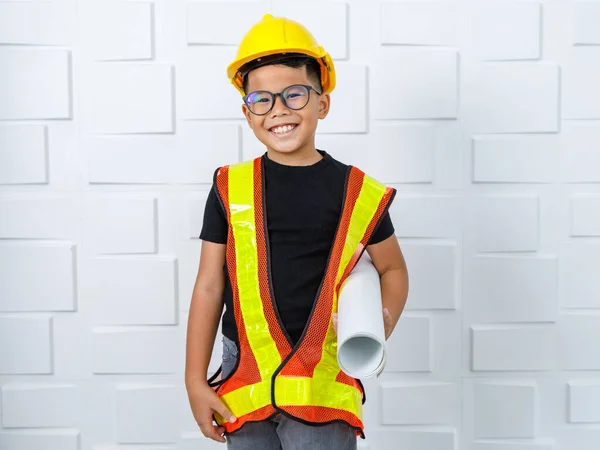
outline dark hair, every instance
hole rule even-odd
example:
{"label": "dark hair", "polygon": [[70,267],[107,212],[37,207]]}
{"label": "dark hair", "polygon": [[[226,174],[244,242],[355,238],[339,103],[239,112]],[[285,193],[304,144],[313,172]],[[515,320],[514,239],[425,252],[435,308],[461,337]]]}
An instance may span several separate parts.
{"label": "dark hair", "polygon": [[321,92],[322,92],[321,76],[321,66],[315,58],[300,54],[290,54],[288,55],[278,54],[252,61],[244,65],[240,70],[243,76],[243,89],[245,93],[247,93],[248,73],[256,68],[271,65],[281,65],[293,68],[299,68],[306,67],[307,76],[311,84]]}

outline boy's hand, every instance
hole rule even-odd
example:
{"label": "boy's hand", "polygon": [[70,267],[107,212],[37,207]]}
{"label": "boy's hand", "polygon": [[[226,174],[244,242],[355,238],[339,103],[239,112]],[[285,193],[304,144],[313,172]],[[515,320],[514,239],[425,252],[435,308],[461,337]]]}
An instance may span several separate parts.
{"label": "boy's hand", "polygon": [[233,423],[237,420],[215,392],[205,381],[199,381],[188,388],[188,394],[193,415],[204,436],[212,439],[218,442],[225,443],[226,441],[222,434],[225,431],[223,427],[214,425],[213,422],[213,413],[217,413],[230,422]]}
{"label": "boy's hand", "polygon": [[[392,318],[387,307],[382,310],[384,321],[385,339],[388,339],[392,329],[393,324],[392,323]],[[332,319],[334,330],[337,335],[337,330],[338,314],[333,312]]]}

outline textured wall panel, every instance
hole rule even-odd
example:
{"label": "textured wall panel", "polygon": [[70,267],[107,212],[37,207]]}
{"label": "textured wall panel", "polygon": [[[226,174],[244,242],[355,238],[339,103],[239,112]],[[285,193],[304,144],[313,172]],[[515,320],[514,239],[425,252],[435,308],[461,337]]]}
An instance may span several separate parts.
{"label": "textured wall panel", "polygon": [[[457,82],[458,69],[457,52],[452,50],[422,50],[381,47],[375,57],[370,82],[373,117],[377,119],[434,119],[457,118],[458,91]],[[396,60],[394,64],[389,63]]]}
{"label": "textured wall panel", "polygon": [[165,64],[148,65],[144,64],[122,64],[96,63],[90,72],[86,92],[85,122],[87,131],[93,134],[163,133],[174,132],[173,99],[173,67]]}
{"label": "textured wall panel", "polygon": [[86,199],[86,225],[88,250],[98,254],[141,253],[154,253],[157,249],[157,232],[156,228],[157,216],[157,200],[153,198],[135,198],[100,197]]}
{"label": "textured wall panel", "polygon": [[75,239],[78,229],[77,202],[74,198],[58,198],[8,198],[0,199],[0,237],[6,239]]}
{"label": "textured wall panel", "polygon": [[67,384],[45,385],[40,384],[20,385],[5,384],[2,388],[2,407],[3,413],[2,424],[5,428],[60,427],[75,427],[83,410],[80,398],[80,393],[77,386]]}
{"label": "textured wall panel", "polygon": [[14,243],[1,243],[0,248],[0,285],[3,293],[0,297],[0,311],[74,311],[76,307],[76,272],[75,249],[70,243],[38,245]]}
{"label": "textured wall panel", "polygon": [[44,184],[48,182],[47,134],[46,127],[39,125],[0,126],[0,158],[3,162],[0,166],[0,184]]}
{"label": "textured wall panel", "polygon": [[[88,274],[86,278],[88,300],[93,303],[94,311],[93,320],[95,324],[108,325],[167,325],[176,323],[177,293],[175,285],[176,276],[176,260],[162,256],[161,257],[145,258],[136,257],[135,259],[99,258],[90,260],[87,264]],[[152,279],[152,283],[147,282]]]}
{"label": "textured wall panel", "polygon": [[564,66],[563,111],[563,118],[568,119],[600,119],[600,87],[597,82],[600,77],[600,46],[584,46],[580,47],[573,47],[567,61]]}
{"label": "textured wall panel", "polygon": [[596,450],[600,445],[600,430],[596,429],[574,428],[563,427],[563,428],[559,430],[558,436],[558,450],[573,448],[579,450]]}
{"label": "textured wall panel", "polygon": [[[597,244],[573,244],[564,246],[560,263],[560,270],[561,306],[569,308],[600,308],[600,280],[598,277],[598,267],[600,267],[600,246]],[[572,269],[577,267],[577,271]]]}
{"label": "textured wall panel", "polygon": [[319,124],[319,132],[324,133],[355,133],[367,131],[367,71],[365,65],[345,64],[336,64],[336,76],[340,77],[337,82],[335,90],[331,97],[331,102],[330,111],[328,117]]}
{"label": "textured wall panel", "polygon": [[381,386],[382,410],[382,423],[386,425],[450,425],[457,419],[459,410],[457,386],[449,383],[427,383],[419,384],[407,383],[383,382]]}
{"label": "textured wall panel", "polygon": [[472,370],[477,371],[548,371],[556,368],[557,351],[556,330],[551,327],[520,327],[496,326],[494,327],[471,327],[472,335]]}
{"label": "textured wall panel", "polygon": [[0,44],[8,44],[61,46],[69,44],[70,36],[69,21],[72,17],[66,4],[59,2],[46,2],[36,1],[20,2],[14,1],[0,4]]}
{"label": "textured wall panel", "polygon": [[564,177],[565,181],[577,183],[600,182],[600,154],[597,150],[600,145],[600,127],[596,121],[570,121],[565,124],[562,138],[564,145],[563,159],[564,161]]}
{"label": "textured wall panel", "polygon": [[[240,159],[240,147],[241,143],[239,126],[226,124],[201,124],[193,122],[188,122],[180,125],[176,136],[135,136],[103,137],[91,138],[86,141],[89,168],[88,175],[90,183],[156,184],[177,183],[212,183],[215,170],[222,165],[234,163]],[[119,164],[115,165],[114,160],[119,160]]]}
{"label": "textured wall panel", "polygon": [[388,355],[392,356],[386,361],[385,372],[430,372],[433,367],[432,322],[430,318],[426,317],[419,317],[404,315],[399,319],[398,327],[386,343]]}
{"label": "textured wall panel", "polygon": [[396,196],[390,208],[390,214],[396,230],[396,235],[400,237],[457,237],[460,232],[460,203],[458,198],[450,197],[405,196],[401,194]]}
{"label": "textured wall panel", "polygon": [[[368,134],[322,135],[316,135],[316,142],[317,148],[327,151],[335,158],[346,164],[352,164],[383,183],[432,183],[434,179],[436,154],[445,145],[441,138],[441,131],[433,125],[394,124],[377,123],[371,127]],[[380,164],[384,160],[389,163]],[[336,101],[334,96],[332,103]]]}
{"label": "textured wall panel", "polygon": [[473,8],[469,17],[471,23],[469,41],[473,48],[474,55],[478,58],[484,60],[512,60],[535,59],[540,57],[541,4],[536,2],[519,2],[504,4],[487,4],[481,3]]}
{"label": "textured wall panel", "polygon": [[208,196],[208,192],[201,193],[195,194],[188,199],[189,234],[187,235],[191,238],[198,238],[202,229],[204,218],[204,211]]}
{"label": "textured wall panel", "polygon": [[477,133],[557,132],[559,128],[559,66],[553,63],[528,64],[522,63],[496,64],[475,66],[465,73],[466,85],[463,93],[464,113],[470,128]]}
{"label": "textured wall panel", "polygon": [[476,383],[475,390],[475,433],[477,438],[501,439],[532,438],[536,435],[536,395],[537,387],[533,384],[520,384],[508,382],[504,384],[489,382]]}
{"label": "textured wall panel", "polygon": [[558,312],[557,277],[557,260],[551,257],[537,258],[515,257],[476,257],[469,262],[469,267],[465,269],[465,299],[469,313],[476,321],[489,322],[499,322],[504,321],[519,322],[536,321],[543,322],[556,320]]}
{"label": "textured wall panel", "polygon": [[559,321],[560,331],[560,368],[566,370],[600,370],[600,347],[596,345],[590,345],[600,340],[600,315],[581,312],[582,313],[565,314],[561,316]]}
{"label": "textured wall panel", "polygon": [[390,449],[392,448],[416,450],[456,450],[459,448],[455,446],[455,433],[451,431],[410,431],[382,429],[375,429],[368,437],[370,449]]}
{"label": "textured wall panel", "polygon": [[80,450],[80,432],[76,430],[56,430],[39,432],[39,430],[33,431],[20,431],[0,432],[0,448],[10,450],[30,450],[34,449],[55,450]]}
{"label": "textured wall panel", "polygon": [[576,195],[571,197],[571,236],[600,236],[600,195]]}
{"label": "textured wall panel", "polygon": [[569,398],[568,410],[570,423],[600,423],[600,383],[591,381],[571,382],[568,384]]}
{"label": "textured wall panel", "polygon": [[178,423],[176,387],[165,385],[118,386],[117,394],[116,415],[116,427],[117,441],[122,444],[138,444],[149,443],[156,444],[170,442],[176,442],[178,438]]}
{"label": "textured wall panel", "polygon": [[410,267],[410,298],[405,306],[407,310],[452,309],[456,308],[457,252],[456,244],[437,244],[433,245],[406,243],[401,244],[407,267]]}
{"label": "textured wall panel", "polygon": [[185,53],[181,62],[177,67],[177,117],[183,119],[243,119],[241,108],[243,101],[240,94],[231,84],[226,75],[226,67],[236,58],[235,48],[222,46],[218,47],[199,46],[188,48]]}
{"label": "textured wall panel", "polygon": [[[266,2],[196,2],[187,2],[186,18],[187,22],[187,44],[238,45],[246,32],[256,22],[261,19],[259,11],[267,10]],[[221,17],[227,17],[227,21],[214,20]]]}
{"label": "textured wall panel", "polygon": [[538,249],[539,243],[539,201],[537,196],[530,195],[508,196],[497,196],[483,196],[472,199],[470,205],[470,212],[472,220],[472,228],[470,233],[474,238],[476,248],[481,252],[533,251]]}
{"label": "textured wall panel", "polygon": [[61,50],[21,49],[4,47],[0,49],[0,65],[3,69],[0,73],[0,120],[45,119],[71,119],[70,56],[69,51]]}
{"label": "textured wall panel", "polygon": [[473,450],[556,450],[554,444],[548,443],[515,443],[505,442],[501,443],[495,442],[489,443],[475,443],[468,449]]}
{"label": "textured wall panel", "polygon": [[457,32],[458,16],[456,8],[451,5],[438,1],[424,3],[414,2],[381,2],[381,44],[424,45],[455,45],[457,41]]}
{"label": "textured wall panel", "polygon": [[176,327],[166,329],[138,328],[134,329],[122,328],[97,328],[93,330],[92,345],[93,369],[94,374],[139,374],[174,373],[176,352],[172,351],[176,348]]}
{"label": "textured wall panel", "polygon": [[127,2],[110,0],[98,3],[91,8],[88,20],[89,27],[88,31],[91,44],[91,54],[95,60],[144,60],[153,58],[153,4],[148,2]]}
{"label": "textured wall panel", "polygon": [[3,350],[0,354],[0,374],[51,374],[53,370],[52,352],[53,354],[52,319],[48,317],[32,317],[7,315],[0,317],[0,346]]}
{"label": "textured wall panel", "polygon": [[558,136],[545,135],[526,136],[522,135],[517,137],[513,136],[478,136],[473,139],[473,181],[484,183],[547,183],[556,180],[558,176],[560,149],[560,140]]}
{"label": "textured wall panel", "polygon": [[600,44],[600,29],[598,25],[600,22],[600,4],[587,1],[576,1],[573,6],[574,13],[573,20],[573,30],[574,34],[573,39],[575,44]]}

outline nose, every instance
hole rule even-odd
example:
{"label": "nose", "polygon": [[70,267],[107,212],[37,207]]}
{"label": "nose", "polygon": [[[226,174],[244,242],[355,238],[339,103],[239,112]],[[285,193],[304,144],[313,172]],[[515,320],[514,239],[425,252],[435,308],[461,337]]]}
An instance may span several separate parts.
{"label": "nose", "polygon": [[285,105],[281,96],[281,94],[276,94],[274,99],[274,103],[273,108],[271,111],[271,116],[273,117],[277,117],[277,116],[289,114],[289,108]]}

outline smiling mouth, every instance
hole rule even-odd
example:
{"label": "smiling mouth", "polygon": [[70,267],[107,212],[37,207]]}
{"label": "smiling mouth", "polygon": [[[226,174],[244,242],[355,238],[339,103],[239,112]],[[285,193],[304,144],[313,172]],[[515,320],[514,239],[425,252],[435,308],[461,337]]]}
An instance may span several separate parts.
{"label": "smiling mouth", "polygon": [[278,126],[270,128],[270,132],[278,136],[281,136],[286,135],[292,132],[297,126],[297,124],[288,124],[286,125]]}

